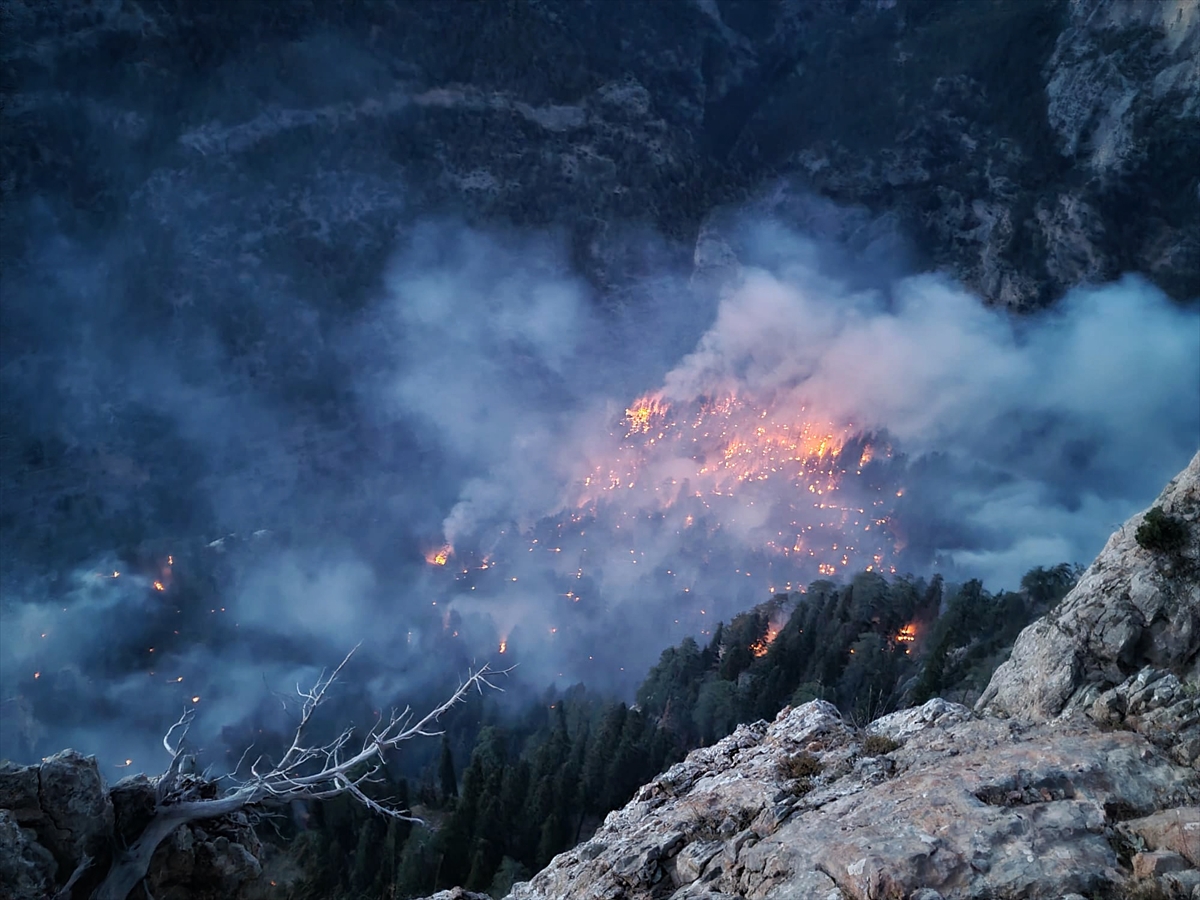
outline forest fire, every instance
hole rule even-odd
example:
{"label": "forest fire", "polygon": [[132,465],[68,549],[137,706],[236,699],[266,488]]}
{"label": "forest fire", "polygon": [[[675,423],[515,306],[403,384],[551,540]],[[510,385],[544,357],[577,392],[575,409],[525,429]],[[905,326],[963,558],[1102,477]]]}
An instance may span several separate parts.
{"label": "forest fire", "polygon": [[[893,451],[885,435],[864,434],[850,422],[840,423],[787,392],[758,395],[730,391],[685,401],[654,392],[631,400],[601,439],[590,438],[570,484],[539,517],[533,510],[523,522],[472,523],[495,530],[457,530],[439,547],[423,550],[426,564],[443,568],[454,581],[446,586],[472,604],[497,600],[496,611],[515,601],[562,598],[574,608],[591,611],[608,602],[606,586],[649,586],[688,601],[710,600],[692,592],[700,581],[734,596],[787,584],[787,591],[817,577],[836,577],[860,568],[893,574],[894,537],[889,526],[897,488]],[[782,623],[776,623],[750,648],[755,656],[765,656]],[[507,652],[507,628],[498,628],[499,653]],[[688,602],[690,625],[700,624],[701,612]]]}
{"label": "forest fire", "polygon": [[764,637],[751,644],[749,649],[754,656],[758,658],[764,657],[781,630],[781,625],[772,622],[768,627]]}
{"label": "forest fire", "polygon": [[911,623],[903,626],[895,636],[896,643],[913,643],[916,639],[916,628],[915,624]]}
{"label": "forest fire", "polygon": [[[761,481],[774,477],[811,479],[817,492],[835,487],[817,476],[835,477],[835,473],[826,463],[840,451],[850,436],[850,429],[808,417],[804,405],[797,410],[775,409],[773,404],[755,402],[733,394],[674,406],[653,393],[637,399],[625,412],[626,434],[617,449],[617,462],[607,473],[598,465],[584,484],[602,486],[608,490],[636,485],[640,471],[666,456],[683,456],[696,464],[694,475],[710,483],[710,490],[749,481]],[[860,467],[872,458],[869,446],[862,451]]]}
{"label": "forest fire", "polygon": [[635,401],[632,406],[625,410],[625,420],[629,429],[627,437],[640,433],[644,434],[649,432],[655,421],[665,417],[670,408],[669,404],[664,402],[659,397],[648,395]]}

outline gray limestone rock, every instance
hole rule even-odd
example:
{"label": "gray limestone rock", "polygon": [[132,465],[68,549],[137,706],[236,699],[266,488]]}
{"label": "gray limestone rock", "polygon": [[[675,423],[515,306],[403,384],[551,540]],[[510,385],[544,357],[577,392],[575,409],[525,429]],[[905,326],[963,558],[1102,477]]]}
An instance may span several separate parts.
{"label": "gray limestone rock", "polygon": [[[655,896],[662,878],[670,877],[680,898],[707,896],[702,890],[749,898],[819,896],[836,888],[846,897],[908,896],[924,889],[952,899],[985,890],[1017,896],[1057,898],[1070,891],[1091,891],[1124,875],[1106,832],[1127,809],[1152,813],[1200,795],[1194,776],[1136,733],[1121,730],[1104,732],[1085,722],[1063,722],[1023,728],[995,719],[976,719],[965,709],[934,700],[921,710],[890,717],[879,731],[904,724],[905,745],[891,754],[896,772],[883,780],[867,777],[864,766],[841,767],[831,764],[862,741],[827,704],[816,702],[782,712],[773,724],[753,726],[689,757],[643,789],[626,808],[610,814],[590,845],[600,852],[562,854],[532,880],[513,889],[512,900]],[[819,737],[825,748],[816,753],[825,764],[812,790],[799,798],[790,817],[760,816],[788,786],[780,762]],[[1183,825],[1148,819],[1142,830],[1171,836],[1164,852],[1173,852]],[[730,816],[754,822],[748,830],[725,838],[719,825]],[[747,748],[738,750],[739,738],[755,735]]]}
{"label": "gray limestone rock", "polygon": [[[1135,515],[1118,530],[1072,590],[1055,609],[1025,629],[1018,638],[1009,660],[999,667],[977,705],[977,710],[1035,721],[1049,720],[1097,692],[1121,685],[1147,667],[1175,673],[1176,677],[1195,685],[1200,674],[1200,453],[1166,488],[1153,505],[1186,525],[1188,538],[1180,554],[1173,556],[1139,546],[1135,536],[1146,514]],[[1090,703],[1097,716],[1111,721],[1121,702],[1162,702],[1148,699],[1132,681],[1123,690],[1126,700],[1102,693]],[[1182,684],[1171,691],[1181,693]]]}

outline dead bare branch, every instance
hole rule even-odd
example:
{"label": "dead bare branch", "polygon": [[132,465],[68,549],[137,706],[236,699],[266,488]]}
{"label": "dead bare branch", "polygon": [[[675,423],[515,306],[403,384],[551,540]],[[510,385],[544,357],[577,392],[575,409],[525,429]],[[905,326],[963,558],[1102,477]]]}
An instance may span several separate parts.
{"label": "dead bare branch", "polygon": [[[409,740],[443,734],[435,728],[442,717],[475,690],[482,695],[484,688],[500,690],[494,680],[512,669],[493,671],[487,663],[469,673],[449,698],[417,720],[410,706],[385,718],[380,714],[359,745],[350,747],[356,729],[350,727],[325,744],[309,746],[306,734],[315,713],[327,697],[328,691],[361,645],[355,646],[328,676],[323,670],[310,689],[297,688],[302,711],[287,751],[279,761],[266,769],[262,755],[255,759],[246,778],[237,776],[251,748],[247,747],[233,772],[216,781],[228,780],[233,785],[221,795],[215,782],[193,773],[194,758],[185,753],[184,742],[195,712],[189,708],[163,737],[163,746],[172,758],[167,770],[157,779],[155,815],[135,842],[115,859],[104,881],[93,894],[93,900],[124,900],[139,882],[144,880],[152,854],[160,842],[176,828],[191,821],[222,816],[247,807],[286,803],[293,800],[320,800],[348,794],[373,812],[402,821],[424,824],[408,810],[387,805],[370,797],[362,787],[381,780],[375,777],[385,762],[385,754]],[[172,746],[172,736],[179,730],[179,735]]]}

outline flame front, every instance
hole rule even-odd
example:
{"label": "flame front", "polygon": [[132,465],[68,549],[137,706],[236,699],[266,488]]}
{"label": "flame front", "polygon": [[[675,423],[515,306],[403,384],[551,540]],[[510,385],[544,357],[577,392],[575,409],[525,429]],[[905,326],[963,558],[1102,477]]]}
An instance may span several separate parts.
{"label": "flame front", "polygon": [[916,625],[912,623],[903,626],[899,631],[895,637],[896,642],[901,643],[913,643],[916,639]]}
{"label": "flame front", "polygon": [[755,657],[760,657],[764,656],[778,635],[782,626],[774,622],[768,624],[768,628],[763,638],[751,644],[749,649]]}
{"label": "flame front", "polygon": [[658,395],[645,395],[634,402],[631,407],[625,409],[625,421],[628,427],[627,437],[637,434],[645,434],[650,432],[651,428],[665,417],[670,408],[669,404],[665,402]]}
{"label": "flame front", "polygon": [[575,507],[578,516],[608,517],[602,507],[610,507],[615,528],[626,518],[661,512],[683,502],[679,519],[682,529],[704,519],[710,531],[750,520],[763,535],[764,550],[808,564],[820,576],[833,576],[858,564],[888,571],[882,561],[891,555],[884,530],[894,486],[885,493],[871,483],[872,499],[839,499],[845,477],[861,478],[871,460],[892,455],[888,445],[863,436],[849,423],[840,424],[797,401],[792,394],[759,396],[730,391],[691,401],[668,401],[658,394],[640,396],[624,411],[623,427],[579,479]]}

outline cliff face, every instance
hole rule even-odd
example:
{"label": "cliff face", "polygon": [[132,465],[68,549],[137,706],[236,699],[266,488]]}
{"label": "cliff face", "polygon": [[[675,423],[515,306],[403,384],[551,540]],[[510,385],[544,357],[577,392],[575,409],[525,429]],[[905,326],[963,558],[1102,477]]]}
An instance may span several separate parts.
{"label": "cliff face", "polygon": [[831,705],[819,701],[781,712],[774,722],[745,725],[716,745],[698,751],[640,790],[631,803],[610,815],[590,841],[558,857],[531,881],[514,887],[511,900],[654,898],[729,900],[733,898],[920,898],[1113,896],[1154,889],[1169,897],[1200,897],[1200,589],[1196,566],[1200,551],[1200,453],[1155,503],[1184,528],[1184,539],[1167,552],[1144,549],[1134,538],[1145,513],[1126,522],[1061,606],[1023,632],[1010,662],[997,672],[979,706],[987,716],[939,699],[877,720],[862,732],[848,725]]}
{"label": "cliff face", "polygon": [[[1200,182],[1191,162],[1200,152],[1197,88],[1200,30],[1196,0],[948,0],[865,0],[763,3],[747,0],[660,4],[615,0],[487,4],[423,3],[245,5],[234,15],[209,15],[191,4],[8,3],[2,71],[8,96],[1,185],[15,238],[50,215],[72,238],[101,233],[119,224],[157,230],[145,288],[188,294],[197,305],[255,265],[287,263],[299,283],[354,293],[391,248],[396,228],[428,212],[561,229],[569,235],[578,264],[600,284],[617,290],[638,268],[646,225],[686,251],[715,205],[743,200],[780,178],[893,223],[928,261],[955,272],[990,301],[1023,307],[1044,305],[1078,282],[1143,270],[1180,297],[1200,295]],[[232,254],[219,253],[232,233],[247,235]]]}
{"label": "cliff face", "polygon": [[[875,274],[888,263],[949,271],[988,302],[1024,309],[1047,305],[1077,283],[1143,271],[1179,299],[1200,296],[1200,120],[1197,108],[1197,4],[1192,0],[780,0],[503,2],[242,3],[219,14],[187,1],[10,0],[0,16],[0,87],[4,96],[0,148],[0,286],[6,298],[40,298],[7,318],[0,334],[1,386],[53,368],[43,353],[47,332],[68,334],[46,300],[45,270],[78,271],[106,300],[96,303],[151,345],[173,334],[204,335],[245,380],[285,398],[309,391],[334,406],[342,361],[320,341],[376,296],[387,262],[418,224],[449,218],[508,235],[514,225],[553,235],[610,308],[638,302],[646,277],[692,266],[702,276],[723,254],[719,210],[745,206],[850,246]],[[156,511],[158,485],[169,484],[173,515],[198,521],[205,501],[183,487],[204,480],[159,422],[135,420],[103,391],[87,398],[88,416],[112,425],[98,454],[83,456],[76,440],[92,423],[34,427],[18,403],[0,403],[0,488],[26,517],[0,516],[0,554],[42,560],[42,531],[83,558],[97,551],[92,521],[130,507],[134,523]],[[342,451],[314,424],[297,443],[317,457]],[[274,449],[260,444],[245,451],[253,459]]]}
{"label": "cliff face", "polygon": [[1168,552],[1139,545],[1137,535],[1146,518],[1145,512],[1130,519],[1111,538],[1071,592],[1054,611],[1026,628],[1017,639],[1010,659],[998,669],[978,705],[982,711],[1044,722],[1069,708],[1090,709],[1103,692],[1129,682],[1147,668],[1169,672],[1174,682],[1196,682],[1200,675],[1200,453],[1182,473],[1170,483],[1151,507],[1186,525],[1187,531],[1178,549]]}

